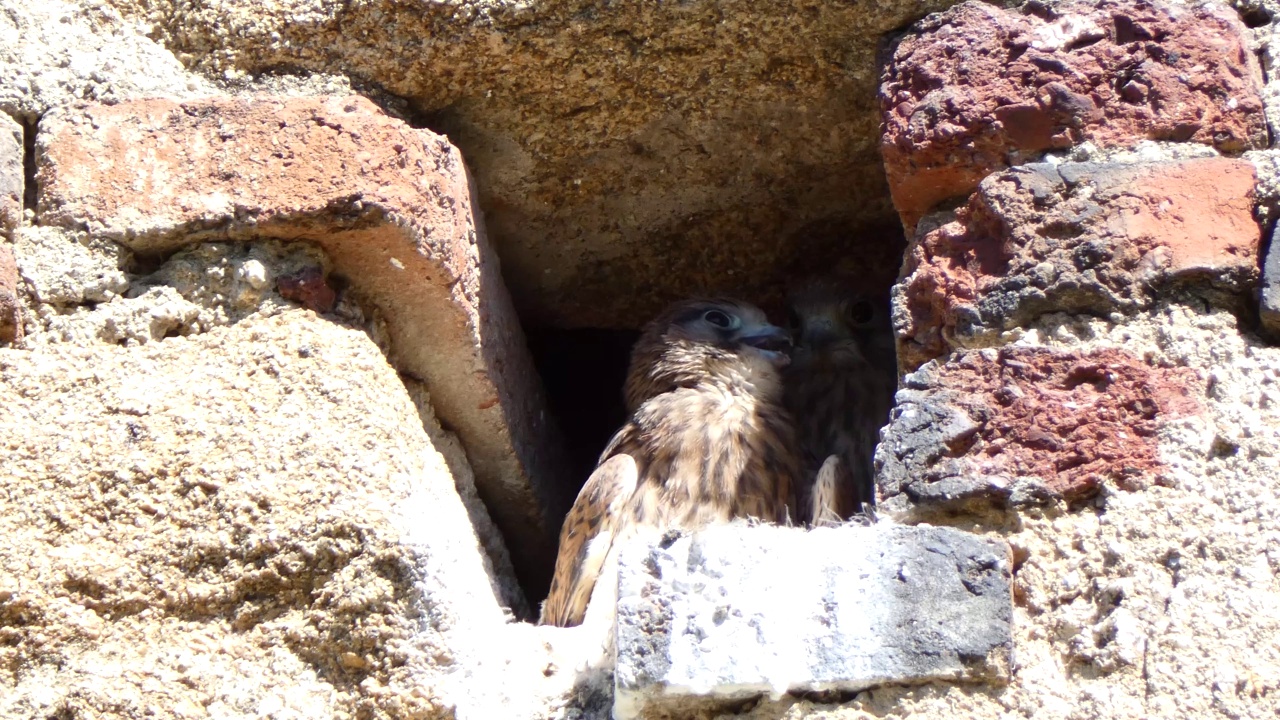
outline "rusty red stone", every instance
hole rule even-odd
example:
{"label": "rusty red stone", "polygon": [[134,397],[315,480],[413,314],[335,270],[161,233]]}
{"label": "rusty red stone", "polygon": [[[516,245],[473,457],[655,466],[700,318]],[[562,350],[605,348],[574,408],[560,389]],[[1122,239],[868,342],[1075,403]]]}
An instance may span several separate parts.
{"label": "rusty red stone", "polygon": [[962,340],[1026,325],[1045,312],[1125,313],[1148,306],[1160,293],[1174,286],[1212,294],[1241,296],[1257,279],[1261,230],[1253,216],[1255,171],[1249,162],[1219,157],[1172,162],[1128,164],[1031,164],[999,172],[985,180],[952,222],[925,229],[909,249],[897,295],[900,364],[908,370],[966,343]]}
{"label": "rusty red stone", "polygon": [[282,297],[298,303],[318,313],[327,313],[333,309],[337,301],[337,292],[328,282],[322,268],[312,266],[277,279],[277,287]]}
{"label": "rusty red stone", "polygon": [[1089,496],[1104,484],[1132,491],[1164,481],[1166,470],[1159,452],[1159,431],[1172,419],[1200,412],[1204,383],[1194,370],[1153,366],[1121,348],[1069,351],[1039,347],[1006,347],[998,350],[960,352],[944,363],[928,365],[908,378],[893,420],[884,432],[879,475],[880,490],[890,508],[905,504],[916,512],[951,511],[1057,498],[1072,502]]}
{"label": "rusty red stone", "polygon": [[1196,412],[1198,405],[1190,388],[1200,383],[1194,372],[1184,368],[1155,368],[1123,350],[1111,348],[1082,354],[1031,348],[1004,348],[992,360],[979,353],[967,353],[960,361],[942,366],[936,382],[969,398],[968,402],[982,409],[983,420],[966,455],[975,473],[1039,477],[1048,489],[1070,500],[1088,494],[1105,482],[1129,491],[1159,480],[1163,470],[1158,451],[1157,432],[1168,418]]}
{"label": "rusty red stone", "polygon": [[881,147],[894,203],[909,230],[928,211],[945,199],[966,196],[988,173],[1033,159],[1043,151],[1064,149],[1088,140],[1102,147],[1130,146],[1146,139],[1207,144],[1227,154],[1267,146],[1267,134],[1260,91],[1262,76],[1258,61],[1247,45],[1245,27],[1230,7],[1208,4],[1192,7],[1131,0],[1103,0],[1055,5],[1028,4],[1020,10],[969,1],[921,21],[893,47],[879,90],[883,124]]}

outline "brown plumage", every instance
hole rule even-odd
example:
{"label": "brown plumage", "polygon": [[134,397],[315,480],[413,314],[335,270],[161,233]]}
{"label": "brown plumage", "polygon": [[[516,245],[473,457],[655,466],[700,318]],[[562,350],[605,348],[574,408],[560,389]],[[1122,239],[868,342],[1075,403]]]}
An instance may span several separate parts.
{"label": "brown plumage", "polygon": [[672,306],[647,326],[632,352],[625,393],[630,419],[611,440],[564,522],[550,594],[542,608],[541,623],[567,626],[581,623],[593,590],[620,543],[641,529],[694,529],[708,524],[749,517],[778,522],[786,521],[799,466],[791,419],[782,406],[780,368],[788,362],[789,335],[768,323],[762,310],[739,301],[722,300],[690,300]]}
{"label": "brown plumage", "polygon": [[803,518],[816,524],[830,524],[844,520],[860,510],[863,503],[874,504],[873,457],[880,430],[887,421],[896,386],[896,360],[887,305],[832,279],[809,283],[789,296],[790,322],[796,341],[792,362],[785,372],[786,404],[795,419],[804,463],[804,481],[798,501]]}

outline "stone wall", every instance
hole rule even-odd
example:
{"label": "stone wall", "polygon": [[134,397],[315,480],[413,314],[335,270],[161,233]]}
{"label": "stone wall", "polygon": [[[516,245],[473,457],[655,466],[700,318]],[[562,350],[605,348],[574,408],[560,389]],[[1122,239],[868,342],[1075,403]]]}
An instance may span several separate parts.
{"label": "stone wall", "polygon": [[[1280,116],[1271,68],[1274,6],[1104,1],[997,5],[697,2],[608,6],[588,2],[334,3],[49,2],[0,2],[0,439],[0,717],[602,718],[614,707],[610,607],[571,631],[527,624],[546,582],[559,521],[576,488],[524,339],[524,326],[634,328],[667,299],[695,292],[738,292],[773,306],[787,282],[816,269],[859,269],[869,291],[892,289],[902,385],[877,458],[881,522],[830,530],[738,528],[635,550],[623,569],[620,642],[622,715],[778,718],[1075,717],[1273,717],[1280,708],[1280,415],[1280,351],[1263,340],[1280,313],[1263,231],[1278,214],[1280,163],[1267,133]],[[734,616],[710,612],[736,590],[750,594]],[[678,627],[655,606],[686,609]]]}
{"label": "stone wall", "polygon": [[1275,616],[1263,610],[1280,592],[1280,563],[1273,547],[1280,521],[1275,501],[1280,434],[1270,389],[1280,355],[1256,334],[1262,226],[1274,201],[1274,167],[1264,117],[1271,95],[1253,53],[1270,42],[1270,24],[1250,31],[1232,7],[1103,2],[1000,8],[969,2],[920,22],[894,45],[881,82],[886,170],[898,208],[913,234],[893,300],[903,382],[876,461],[883,509],[901,521],[946,523],[1007,540],[1014,551],[1014,669],[1008,685],[878,688],[833,712],[834,717],[1266,717],[1276,712],[1280,654]]}

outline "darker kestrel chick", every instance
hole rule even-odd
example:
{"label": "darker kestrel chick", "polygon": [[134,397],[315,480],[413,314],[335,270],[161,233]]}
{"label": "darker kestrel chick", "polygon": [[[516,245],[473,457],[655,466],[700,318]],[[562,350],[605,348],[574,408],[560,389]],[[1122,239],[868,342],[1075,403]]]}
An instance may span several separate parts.
{"label": "darker kestrel chick", "polygon": [[633,350],[625,391],[630,418],[605,448],[598,466],[581,490],[562,527],[558,555],[550,593],[542,608],[541,623],[567,626],[581,624],[597,580],[615,566],[611,561],[621,543],[640,528],[692,530],[705,525],[746,517],[785,522],[800,469],[791,420],[783,406],[780,370],[788,361],[789,333],[768,323],[764,313],[750,304],[724,299],[684,301],[669,308],[647,326]]}
{"label": "darker kestrel chick", "polygon": [[812,282],[789,296],[790,322],[796,341],[792,362],[785,372],[786,404],[794,417],[802,449],[805,479],[799,494],[800,515],[817,525],[843,521],[875,500],[872,461],[880,430],[887,421],[896,387],[896,359],[887,306],[832,280]]}

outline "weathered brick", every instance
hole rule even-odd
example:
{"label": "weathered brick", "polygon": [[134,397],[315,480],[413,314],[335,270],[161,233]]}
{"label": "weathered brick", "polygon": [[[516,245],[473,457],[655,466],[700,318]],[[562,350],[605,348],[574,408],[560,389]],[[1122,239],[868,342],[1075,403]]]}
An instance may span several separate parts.
{"label": "weathered brick", "polygon": [[967,2],[920,22],[896,44],[883,72],[879,95],[883,116],[882,152],[894,202],[908,229],[943,199],[966,196],[988,173],[1021,163],[1045,150],[1063,149],[1088,140],[1102,147],[1129,146],[1145,139],[1202,143],[1230,153],[1267,146],[1267,134],[1260,94],[1262,74],[1244,38],[1245,28],[1231,8],[1211,3],[1190,7],[1132,0],[1100,0],[1048,6],[1038,2],[1013,11],[982,2]]}
{"label": "weathered brick", "polygon": [[850,693],[881,685],[906,684],[937,680],[1000,683],[1008,680],[1012,651],[1009,547],[1005,543],[949,528],[892,525],[846,526],[816,530],[735,524],[648,546],[638,543],[630,545],[620,561],[615,718],[710,717],[727,705],[765,696],[821,691]]}
{"label": "weathered brick", "polygon": [[1041,348],[1007,348],[956,353],[946,363],[932,362],[906,377],[876,456],[877,483],[883,510],[925,520],[938,513],[973,512],[1059,498],[1069,501],[1087,497],[1105,483],[1130,490],[1158,481],[1163,471],[1156,433],[1168,419],[1196,412],[1204,384],[1192,370],[1154,367],[1118,348],[1075,353]]}
{"label": "weathered brick", "polygon": [[984,180],[954,221],[935,228],[924,227],[908,250],[902,280],[893,292],[899,363],[908,370],[986,335],[1022,325],[1047,312],[1128,312],[1144,307],[1170,287],[1189,287],[1226,297],[1244,294],[1256,282],[1260,230],[1252,214],[1255,174],[1251,163],[1231,159],[1207,158],[1193,160],[1134,164],[1031,164],[999,172]]}
{"label": "weathered brick", "polygon": [[407,126],[358,96],[357,97],[217,99],[184,102],[153,100],[62,109],[44,117],[40,133],[38,223],[81,229],[144,253],[166,253],[193,241],[270,239],[307,240],[321,246],[356,292],[384,315],[392,338],[392,360],[401,371],[424,379],[440,418],[459,434],[475,470],[477,484],[534,592],[548,581],[559,520],[572,498],[563,483],[562,446],[545,412],[544,399],[495,255],[489,246],[461,156],[445,137]]}

